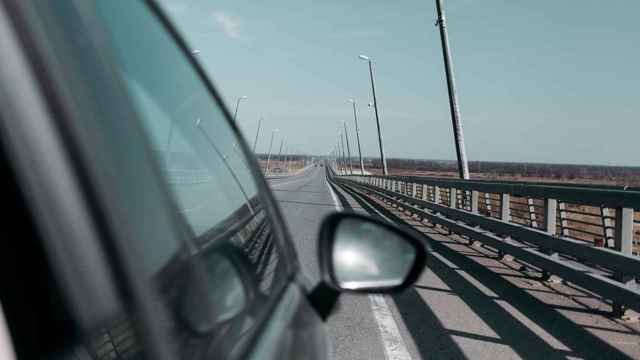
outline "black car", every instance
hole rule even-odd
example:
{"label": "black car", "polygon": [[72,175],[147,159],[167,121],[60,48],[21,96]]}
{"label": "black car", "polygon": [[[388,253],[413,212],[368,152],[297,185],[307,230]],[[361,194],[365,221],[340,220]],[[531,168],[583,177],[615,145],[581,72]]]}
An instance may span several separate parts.
{"label": "black car", "polygon": [[319,236],[319,256],[324,280],[314,289],[306,288],[290,239],[277,207],[255,161],[213,87],[181,39],[153,1],[2,1],[0,5],[0,130],[5,217],[3,250],[0,255],[0,358],[46,359],[324,359],[327,352],[323,320],[329,315],[339,291],[389,291],[402,288],[416,278],[424,263],[424,250],[415,239],[382,222],[358,215],[334,214],[325,220]]}

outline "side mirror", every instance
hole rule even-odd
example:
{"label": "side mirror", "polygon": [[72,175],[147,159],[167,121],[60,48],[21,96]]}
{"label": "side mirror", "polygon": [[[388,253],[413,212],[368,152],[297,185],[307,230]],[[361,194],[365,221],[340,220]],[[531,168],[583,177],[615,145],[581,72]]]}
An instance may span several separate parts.
{"label": "side mirror", "polygon": [[398,227],[375,219],[371,217],[350,213],[334,213],[325,218],[321,226],[318,247],[321,282],[311,294],[311,301],[324,319],[327,317],[336,301],[338,292],[349,292],[372,293],[399,291],[412,284],[420,274],[426,261],[426,251],[421,241]]}

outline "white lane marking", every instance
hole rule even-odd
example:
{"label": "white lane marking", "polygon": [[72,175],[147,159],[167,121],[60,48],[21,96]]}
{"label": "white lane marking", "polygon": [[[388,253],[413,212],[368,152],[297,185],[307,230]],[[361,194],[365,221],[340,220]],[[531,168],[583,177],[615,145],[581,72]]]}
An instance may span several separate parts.
{"label": "white lane marking", "polygon": [[411,360],[411,356],[401,335],[397,324],[390,309],[387,304],[383,295],[379,294],[373,294],[369,296],[371,304],[371,308],[379,328],[385,351],[386,358],[390,360]]}
{"label": "white lane marking", "polygon": [[[411,356],[401,335],[397,324],[390,309],[387,304],[383,295],[379,294],[372,294],[368,296],[369,298],[372,312],[379,329],[383,347],[385,351],[385,358],[388,360],[412,360]],[[335,193],[325,177],[325,182],[330,193],[337,211],[341,211],[342,207],[339,202]]]}

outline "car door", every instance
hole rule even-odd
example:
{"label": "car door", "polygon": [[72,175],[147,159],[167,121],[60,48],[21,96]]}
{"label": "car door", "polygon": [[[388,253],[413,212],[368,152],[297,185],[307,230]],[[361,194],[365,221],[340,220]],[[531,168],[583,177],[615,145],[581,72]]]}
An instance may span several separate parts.
{"label": "car door", "polygon": [[[226,359],[245,358],[264,359],[325,358],[326,350],[322,324],[307,301],[305,290],[300,286],[297,260],[274,201],[252,157],[216,93],[188,51],[152,1],[71,1],[63,2],[14,3],[9,5],[36,74],[65,146],[75,164],[79,183],[92,209],[90,214],[100,233],[112,279],[120,297],[106,313],[93,320],[78,318],[83,334],[70,343],[90,358]],[[81,297],[82,289],[69,297]],[[68,272],[63,280],[73,282]]]}

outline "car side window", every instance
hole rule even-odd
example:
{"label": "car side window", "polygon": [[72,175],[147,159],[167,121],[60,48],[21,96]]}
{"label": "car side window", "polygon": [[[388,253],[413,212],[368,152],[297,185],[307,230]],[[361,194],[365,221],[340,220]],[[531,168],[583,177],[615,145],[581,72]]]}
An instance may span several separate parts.
{"label": "car side window", "polygon": [[[142,1],[121,2],[98,1],[95,8],[96,15],[105,27],[115,55],[114,65],[139,116],[161,170],[160,174],[170,193],[178,218],[189,235],[187,243],[178,253],[153,256],[158,259],[166,259],[166,263],[156,261],[145,269],[157,283],[158,292],[176,318],[172,328],[173,339],[183,358],[199,357],[203,354],[213,354],[222,358],[238,353],[246,343],[268,309],[266,305],[279,287],[284,285],[288,276],[281,243],[275,237],[270,216],[260,199],[258,187],[248,166],[248,160],[241,147],[241,140],[228,123],[225,115],[194,68],[168,31]],[[137,239],[141,254],[155,254],[160,251],[153,239]]]}

